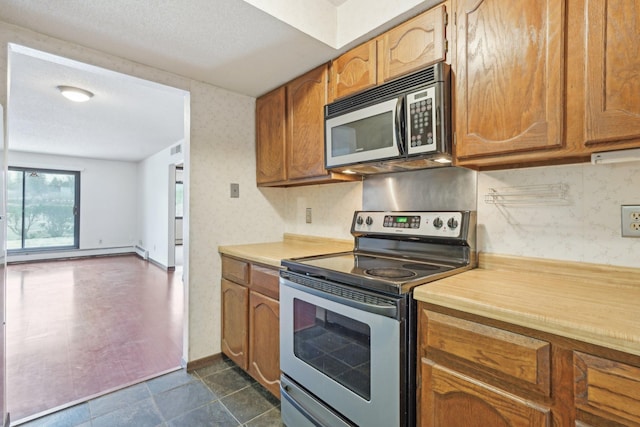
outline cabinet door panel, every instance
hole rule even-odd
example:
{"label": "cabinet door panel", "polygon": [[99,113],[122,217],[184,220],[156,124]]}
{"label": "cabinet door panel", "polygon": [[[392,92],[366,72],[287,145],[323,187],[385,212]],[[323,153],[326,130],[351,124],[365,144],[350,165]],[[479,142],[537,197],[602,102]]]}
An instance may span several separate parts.
{"label": "cabinet door panel", "polygon": [[586,91],[586,121],[585,126],[586,144],[591,144],[606,141],[615,141],[640,138],[640,57],[640,3],[635,0],[588,0],[587,5],[587,62],[586,66],[587,80],[585,87]]}
{"label": "cabinet door panel", "polygon": [[593,413],[599,416],[620,421],[628,421],[640,426],[640,368],[590,355],[576,352],[574,356],[575,393],[576,405],[579,409]]}
{"label": "cabinet door panel", "polygon": [[551,413],[549,409],[541,407],[533,403],[484,384],[443,367],[439,366],[428,360],[422,358],[422,373],[421,408],[428,408],[421,413],[421,426],[427,427],[547,427],[551,425]]}
{"label": "cabinet door panel", "polygon": [[560,0],[528,1],[462,0],[458,3],[457,16],[457,97],[457,120],[456,124],[457,142],[457,157],[461,159],[473,157],[560,147],[563,142],[563,110],[564,100],[563,49],[565,29],[564,2]]}
{"label": "cabinet door panel", "polygon": [[453,356],[457,361],[461,361],[472,368],[485,372],[495,373],[496,379],[502,381],[506,380],[517,384],[526,383],[535,391],[546,396],[550,395],[550,346],[547,342],[507,331],[433,312],[426,312],[422,313],[428,317],[428,325],[426,333],[426,350],[429,358],[434,358],[438,353],[447,356]]}
{"label": "cabinet door panel", "polygon": [[331,77],[332,99],[337,99],[372,87],[377,84],[377,40],[372,40],[351,50],[342,55],[333,61],[331,67]]}
{"label": "cabinet door panel", "polygon": [[248,362],[248,354],[247,350],[248,342],[248,321],[247,317],[249,289],[224,279],[222,279],[222,314],[222,351],[241,368],[246,370]]}
{"label": "cabinet door panel", "polygon": [[385,33],[382,38],[380,59],[383,64],[383,80],[386,81],[422,68],[428,65],[445,59],[445,6],[439,6]]}
{"label": "cabinet door panel", "polygon": [[285,87],[281,87],[255,100],[256,102],[256,178],[258,184],[282,181],[286,180],[286,154],[285,150],[286,144],[285,118],[286,110]]}
{"label": "cabinet door panel", "polygon": [[279,387],[280,383],[279,352],[279,302],[256,292],[250,292],[249,314],[250,318],[249,363],[249,373],[276,396],[280,397]]}
{"label": "cabinet door panel", "polygon": [[287,159],[289,179],[299,179],[327,175],[324,165],[324,106],[327,102],[327,85],[328,67],[324,65],[296,79],[287,85],[288,117],[288,155]]}

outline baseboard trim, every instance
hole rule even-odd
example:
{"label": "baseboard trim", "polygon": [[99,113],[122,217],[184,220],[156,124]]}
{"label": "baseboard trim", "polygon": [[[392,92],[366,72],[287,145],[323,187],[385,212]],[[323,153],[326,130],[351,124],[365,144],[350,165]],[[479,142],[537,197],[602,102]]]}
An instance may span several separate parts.
{"label": "baseboard trim", "polygon": [[135,253],[133,245],[124,247],[117,247],[94,249],[81,249],[42,251],[23,252],[11,253],[7,254],[7,263],[13,263],[37,261],[60,260],[77,259],[87,257],[112,256],[117,255],[127,255]]}
{"label": "baseboard trim", "polygon": [[148,256],[147,261],[150,263],[154,265],[159,268],[160,268],[166,271],[175,271],[175,266],[170,267],[159,262]]}
{"label": "baseboard trim", "polygon": [[192,371],[210,366],[217,362],[223,358],[223,353],[219,353],[189,362],[187,362],[186,367],[187,373]]}

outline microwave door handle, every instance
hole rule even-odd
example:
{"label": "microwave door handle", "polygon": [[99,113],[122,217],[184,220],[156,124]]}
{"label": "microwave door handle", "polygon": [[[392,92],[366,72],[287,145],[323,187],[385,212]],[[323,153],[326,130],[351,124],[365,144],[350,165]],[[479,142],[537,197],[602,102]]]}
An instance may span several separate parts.
{"label": "microwave door handle", "polygon": [[406,134],[405,129],[405,121],[404,112],[405,98],[406,97],[402,96],[398,98],[396,107],[395,112],[396,112],[395,119],[396,142],[400,155],[404,156],[406,151],[406,147],[405,138]]}

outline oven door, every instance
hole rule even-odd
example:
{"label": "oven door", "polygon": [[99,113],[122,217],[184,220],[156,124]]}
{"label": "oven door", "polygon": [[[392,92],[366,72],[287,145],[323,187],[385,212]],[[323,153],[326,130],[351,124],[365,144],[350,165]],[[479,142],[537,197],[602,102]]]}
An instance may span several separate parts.
{"label": "oven door", "polygon": [[[297,392],[302,389],[311,393],[310,399],[297,399],[294,405],[282,405],[282,415],[285,423],[300,416],[300,412],[307,413],[306,418],[313,419],[309,414],[318,413],[320,408],[303,408],[318,399],[322,406],[336,410],[335,420],[343,417],[358,426],[398,426],[400,422],[401,380],[400,341],[402,325],[396,317],[398,311],[392,298],[380,297],[380,304],[376,304],[378,297],[363,293],[328,282],[315,279],[306,279],[322,283],[326,291],[311,288],[281,277],[280,282],[280,361],[281,371],[301,387]],[[289,414],[293,407],[298,409],[296,414]],[[346,425],[329,421],[327,425]],[[284,388],[285,398],[290,398]]]}

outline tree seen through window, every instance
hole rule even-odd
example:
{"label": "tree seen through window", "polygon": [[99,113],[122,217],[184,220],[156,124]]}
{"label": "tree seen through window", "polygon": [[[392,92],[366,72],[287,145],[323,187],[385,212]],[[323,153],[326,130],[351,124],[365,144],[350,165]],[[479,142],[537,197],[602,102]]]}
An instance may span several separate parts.
{"label": "tree seen through window", "polygon": [[7,249],[78,248],[77,226],[78,222],[77,210],[79,193],[79,173],[75,172],[16,168],[9,168],[7,179]]}

